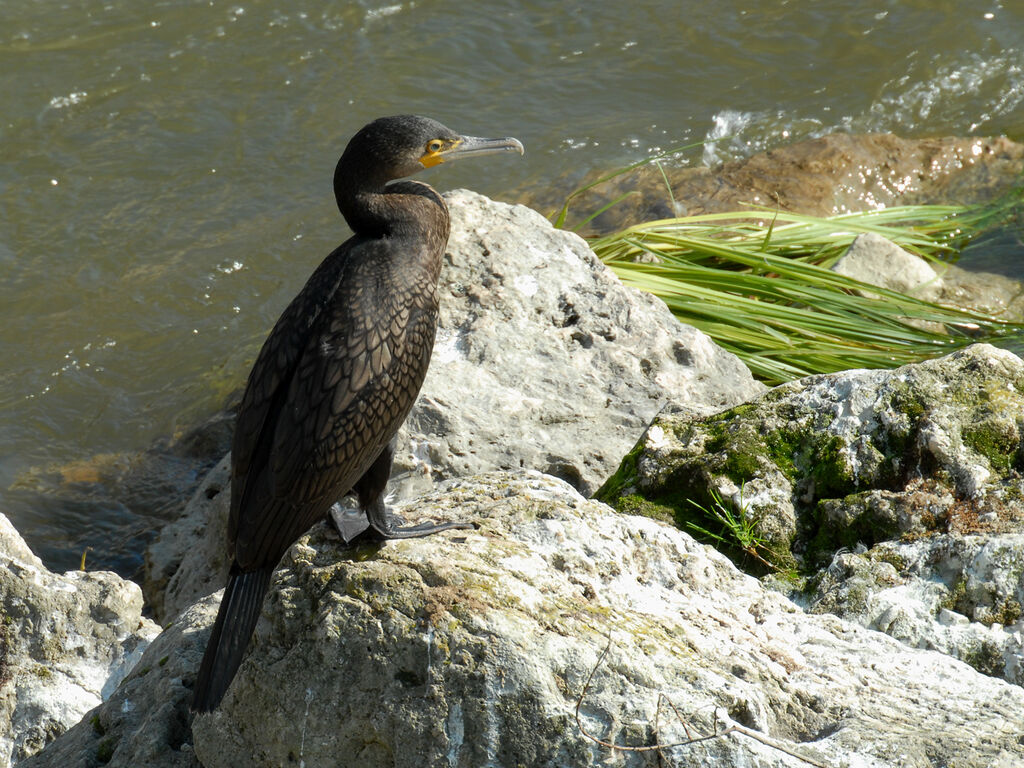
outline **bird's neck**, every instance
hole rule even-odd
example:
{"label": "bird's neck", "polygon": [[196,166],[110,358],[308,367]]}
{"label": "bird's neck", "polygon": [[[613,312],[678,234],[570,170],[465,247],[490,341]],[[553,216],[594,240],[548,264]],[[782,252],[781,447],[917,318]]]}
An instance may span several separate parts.
{"label": "bird's neck", "polygon": [[362,188],[337,196],[339,209],[352,230],[359,235],[376,237],[400,235],[411,235],[420,237],[441,235],[446,243],[449,227],[449,218],[447,208],[441,196],[427,184],[411,181],[401,181],[386,185]]}

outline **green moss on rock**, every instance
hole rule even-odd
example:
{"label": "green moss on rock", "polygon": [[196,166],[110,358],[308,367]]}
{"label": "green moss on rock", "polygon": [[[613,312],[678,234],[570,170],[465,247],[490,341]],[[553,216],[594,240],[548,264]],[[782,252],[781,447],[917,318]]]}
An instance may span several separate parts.
{"label": "green moss on rock", "polygon": [[844,452],[845,444],[838,435],[827,435],[812,445],[812,454],[806,458],[808,462],[808,473],[814,482],[814,493],[818,498],[844,496],[850,493],[855,486],[855,478]]}
{"label": "green moss on rock", "polygon": [[673,523],[675,519],[675,512],[671,507],[653,502],[638,494],[631,494],[619,497],[612,506],[621,513],[626,514],[642,516],[658,520],[662,522]]}
{"label": "green moss on rock", "polygon": [[959,613],[963,615],[968,615],[965,609],[966,595],[966,580],[961,577],[951,587],[949,591],[938,604],[942,608]]}
{"label": "green moss on rock", "polygon": [[853,549],[860,544],[871,547],[880,542],[898,537],[900,531],[896,513],[888,499],[880,497],[874,489],[846,494],[840,498],[826,498],[818,501],[812,514],[813,525],[807,528],[807,556],[809,563],[820,567],[828,563],[838,549]]}
{"label": "green moss on rock", "polygon": [[719,456],[717,470],[739,484],[748,481],[763,471],[762,461],[767,458],[768,452],[764,439],[757,434],[754,424],[747,422],[739,422],[734,418],[719,422],[711,421],[703,425],[709,432],[705,453]]}
{"label": "green moss on rock", "polygon": [[101,764],[106,764],[110,762],[116,749],[119,739],[109,737],[101,740],[97,746],[96,753],[96,760]]}
{"label": "green moss on rock", "polygon": [[1005,666],[1005,662],[999,645],[992,640],[986,640],[966,649],[962,653],[962,660],[983,674],[994,677],[1002,676]]}
{"label": "green moss on rock", "polygon": [[1020,618],[1022,614],[1022,607],[1019,602],[1011,598],[1008,598],[1000,604],[994,607],[990,613],[990,620],[1005,626],[1009,626],[1015,624]]}
{"label": "green moss on rock", "polygon": [[1005,419],[993,418],[982,421],[966,424],[961,434],[962,439],[965,445],[988,461],[991,468],[1001,474],[1005,474],[1011,470],[1020,467],[1022,450],[1020,436],[1015,424]]}
{"label": "green moss on rock", "polygon": [[885,548],[875,548],[868,553],[869,557],[879,562],[884,562],[893,566],[898,573],[902,573],[907,569],[908,565],[906,558],[899,553],[893,550]]}
{"label": "green moss on rock", "polygon": [[605,482],[594,494],[594,498],[617,507],[617,500],[624,491],[636,483],[638,476],[637,462],[644,449],[642,438],[622,460],[616,472],[610,477]]}
{"label": "green moss on rock", "polygon": [[[750,566],[713,536],[726,533],[697,508],[712,505],[711,488],[754,486],[757,494],[757,515],[771,535],[770,550],[781,560],[796,562],[790,553],[797,552],[807,570],[830,561],[837,549],[948,529],[950,503],[962,502],[962,469],[957,462],[958,442],[988,463],[1003,493],[1021,495],[1019,477],[1024,471],[1024,416],[1024,377],[1007,374],[1018,369],[992,357],[992,352],[978,349],[884,374],[841,374],[838,382],[827,377],[783,384],[751,402],[698,420],[670,414],[657,419],[651,429],[661,428],[665,437],[651,432],[630,451],[596,496],[620,511],[672,522],[695,536],[694,525],[713,533],[710,542],[748,571]],[[1004,507],[1014,499],[997,497]],[[891,563],[898,570],[905,568],[902,562]]]}

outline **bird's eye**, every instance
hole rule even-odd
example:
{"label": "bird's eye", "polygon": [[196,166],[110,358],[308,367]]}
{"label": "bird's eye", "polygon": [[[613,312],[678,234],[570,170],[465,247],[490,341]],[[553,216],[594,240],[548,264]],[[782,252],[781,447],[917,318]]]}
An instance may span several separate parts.
{"label": "bird's eye", "polygon": [[428,142],[426,148],[428,152],[435,153],[440,151],[443,147],[443,143],[440,139],[436,139]]}

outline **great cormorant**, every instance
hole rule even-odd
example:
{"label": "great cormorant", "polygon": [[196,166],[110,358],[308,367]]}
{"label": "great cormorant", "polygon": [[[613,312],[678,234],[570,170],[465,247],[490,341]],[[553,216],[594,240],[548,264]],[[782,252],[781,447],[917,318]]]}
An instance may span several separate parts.
{"label": "great cormorant", "polygon": [[438,311],[438,278],[450,228],[448,208],[439,194],[426,183],[396,180],[449,160],[524,148],[515,138],[485,139],[459,135],[432,119],[405,115],[376,119],[353,136],[335,168],[334,187],[338,208],[355,234],[322,262],[273,328],[252,368],[241,405],[233,441],[228,548],[232,563],[222,601],[195,683],[192,710],[205,713],[217,707],[238,669],[256,623],[274,568],[288,548],[346,494],[355,493],[366,518],[355,530],[379,539],[416,537],[464,525],[453,523],[400,527],[384,507],[383,496],[394,452],[394,437],[411,408],[424,379],[432,351]]}

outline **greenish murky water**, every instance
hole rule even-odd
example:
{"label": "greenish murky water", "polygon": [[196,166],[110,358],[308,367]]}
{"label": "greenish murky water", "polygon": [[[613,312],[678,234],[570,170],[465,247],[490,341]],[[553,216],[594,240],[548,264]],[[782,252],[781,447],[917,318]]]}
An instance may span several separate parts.
{"label": "greenish murky water", "polygon": [[498,199],[515,200],[523,191],[631,162],[657,150],[728,135],[692,162],[713,162],[833,130],[891,131],[904,136],[1004,134],[1024,139],[1024,3],[963,0],[725,2],[476,2],[285,2],[279,0],[68,3],[49,0],[5,0],[0,35],[0,498],[0,507],[53,567],[72,567],[86,542],[96,549],[90,562],[132,572],[146,531],[158,524],[160,505],[133,506],[90,491],[88,472],[57,494],[52,468],[103,454],[130,453],[211,413],[242,380],[263,336],[320,258],[347,235],[330,195],[333,166],[348,136],[374,116],[403,112],[425,113],[466,134],[519,136],[528,149],[523,159],[495,158],[438,169],[424,176],[441,189],[466,185]]}

